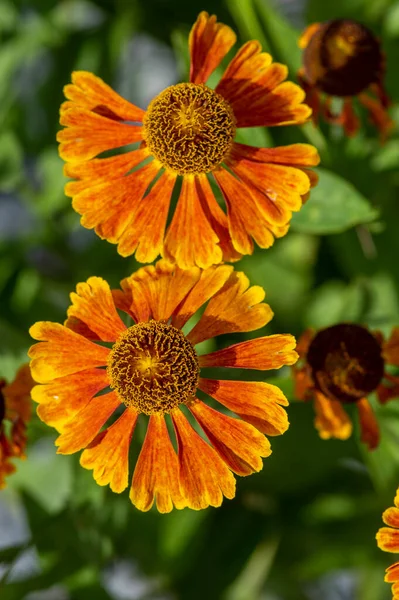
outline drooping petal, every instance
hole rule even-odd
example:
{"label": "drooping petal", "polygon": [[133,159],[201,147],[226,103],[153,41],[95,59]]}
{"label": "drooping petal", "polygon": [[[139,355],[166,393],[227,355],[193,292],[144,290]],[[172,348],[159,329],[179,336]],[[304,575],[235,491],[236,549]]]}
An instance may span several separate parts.
{"label": "drooping petal", "polygon": [[358,400],[357,404],[359,415],[359,419],[361,434],[361,441],[367,445],[369,450],[373,450],[378,446],[380,439],[380,433],[377,420],[369,401],[365,398]]}
{"label": "drooping petal", "polygon": [[118,94],[100,78],[89,72],[85,71],[74,71],[72,74],[72,84],[69,84],[64,87],[64,94],[70,101],[70,106],[73,103],[99,114],[109,114],[109,118],[117,119],[135,122],[142,122],[145,111],[137,107],[126,100]]}
{"label": "drooping petal", "polygon": [[90,277],[86,282],[77,284],[76,293],[72,292],[70,296],[72,304],[67,311],[68,317],[74,317],[81,320],[105,342],[114,342],[126,329],[126,327],[120,318],[117,312],[108,283],[103,279],[99,277]]}
{"label": "drooping petal", "polygon": [[144,267],[121,282],[123,289],[131,289],[132,302],[130,309],[136,321],[146,321],[151,317],[157,320],[168,320],[180,303],[187,295],[200,278],[201,272],[196,266],[190,269],[182,269],[162,258],[153,266]]}
{"label": "drooping petal", "polygon": [[394,120],[388,115],[387,108],[380,100],[372,97],[365,93],[361,93],[358,97],[362,105],[367,109],[370,120],[379,131],[381,140],[383,143],[395,125]]}
{"label": "drooping petal", "polygon": [[198,17],[190,32],[189,38],[190,62],[190,82],[195,83],[205,83],[211,74],[217,67],[236,41],[236,36],[232,29],[223,23],[218,23],[215,15],[209,16],[208,12],[202,11]]}
{"label": "drooping petal", "polygon": [[193,345],[222,334],[255,330],[267,324],[271,319],[273,315],[269,305],[263,302],[265,295],[264,289],[259,286],[251,286],[248,279],[243,272],[232,272],[224,286],[212,297],[199,321],[192,330],[187,337]]}
{"label": "drooping petal", "polygon": [[294,349],[296,344],[295,339],[291,334],[276,334],[255,339],[236,344],[228,348],[216,351],[199,357],[199,363],[201,367],[226,367],[256,369],[261,370],[277,369],[285,365],[292,365],[297,361],[298,356]]}
{"label": "drooping petal", "polygon": [[348,439],[352,433],[352,424],[349,417],[342,407],[341,403],[336,400],[331,400],[316,390],[314,403],[316,415],[315,422],[315,426],[318,431],[321,438],[324,439],[336,438],[344,440]]}
{"label": "drooping petal", "polygon": [[18,369],[13,381],[1,388],[1,392],[5,400],[5,418],[14,421],[21,418],[25,423],[29,421],[31,417],[31,391],[35,383],[32,377],[29,364],[24,364]]}
{"label": "drooping petal", "polygon": [[[301,369],[294,368],[293,376],[294,382],[294,393],[295,397],[299,400],[305,401],[310,399],[312,394],[314,383],[311,374],[311,370],[309,365],[305,364]],[[296,350],[298,351],[298,345]],[[298,352],[299,356],[301,354]]]}
{"label": "drooping petal", "polygon": [[399,367],[399,327],[394,327],[389,338],[383,345],[383,356],[387,363]]}
{"label": "drooping petal", "polygon": [[153,414],[150,418],[146,435],[134,472],[130,494],[131,501],[139,510],[148,511],[152,506],[155,499],[159,513],[169,513],[174,507],[181,509],[187,505],[181,491],[179,480],[179,468],[177,455],[172,445],[166,425],[164,416],[159,414]]}
{"label": "drooping petal", "polygon": [[102,427],[113,413],[120,405],[120,401],[115,391],[92,398],[89,403],[76,414],[74,418],[63,426],[61,435],[56,439],[55,443],[58,448],[57,453],[64,454],[71,454],[87,447],[97,434]]}
{"label": "drooping petal", "polygon": [[313,328],[307,328],[301,335],[297,343],[297,347],[296,349],[300,357],[301,358],[305,358],[307,354],[310,345],[315,335],[315,332]]}
{"label": "drooping petal", "polygon": [[223,265],[218,266],[213,266],[201,272],[200,278],[178,307],[172,318],[172,324],[178,328],[182,328],[187,321],[195,314],[198,309],[202,306],[220,290],[229,278],[233,270],[233,266]]}
{"label": "drooping petal", "polygon": [[315,22],[306,27],[299,38],[298,42],[298,46],[302,49],[305,49],[310,41],[310,40],[316,32],[316,31],[320,29],[321,25],[321,23],[317,22]]}
{"label": "drooping petal", "polygon": [[178,445],[178,455],[180,467],[180,482],[182,491],[187,502],[187,506],[195,510],[205,509],[209,506],[220,506],[224,497],[231,499],[235,494],[235,480],[230,470],[213,448],[206,443],[192,427],[180,409],[176,409],[171,413],[175,429]]}
{"label": "drooping petal", "polygon": [[142,127],[117,122],[80,107],[73,107],[61,112],[60,123],[66,128],[58,132],[56,140],[60,142],[59,149],[59,155],[66,161],[72,162],[88,160],[108,150],[122,147],[139,141],[143,139]]}
{"label": "drooping petal", "polygon": [[129,474],[128,463],[130,444],[137,420],[138,416],[137,412],[131,408],[127,408],[117,420],[110,427],[98,434],[83,452],[80,459],[80,464],[87,469],[93,469],[93,476],[98,485],[104,486],[109,484],[112,491],[120,494],[128,485],[128,476]]}
{"label": "drooping petal", "polygon": [[181,192],[173,218],[166,235],[164,246],[164,256],[173,260],[182,268],[189,268],[196,265],[205,269],[213,264],[221,263],[223,257],[221,248],[218,243],[219,239],[213,229],[201,205],[195,176],[186,175],[183,179]]}
{"label": "drooping petal", "polygon": [[35,340],[44,340],[31,347],[28,354],[31,358],[31,370],[33,378],[40,383],[46,383],[58,378],[94,367],[106,365],[109,352],[108,348],[95,344],[76,333],[57,323],[47,322],[38,322],[29,329],[30,334]]}
{"label": "drooping petal", "polygon": [[266,437],[251,425],[223,414],[211,408],[202,402],[198,401],[191,404],[189,408],[218,454],[234,473],[244,476],[261,470],[263,466],[262,457],[268,457],[271,453],[270,444]]}
{"label": "drooping petal", "polygon": [[74,196],[72,206],[82,216],[81,224],[88,229],[94,228],[99,237],[113,243],[117,243],[124,231],[131,221],[134,213],[141,202],[145,202],[143,196],[158,172],[160,167],[157,161],[152,161],[133,173],[115,181],[101,181]]}
{"label": "drooping petal", "polygon": [[388,527],[383,527],[378,530],[376,537],[378,546],[381,550],[388,552],[399,553],[399,530]]}
{"label": "drooping petal", "polygon": [[35,386],[32,390],[32,399],[40,405],[37,408],[37,413],[42,421],[60,431],[65,423],[74,418],[76,414],[90,402],[94,395],[109,385],[108,376],[105,369],[88,369],[77,373],[56,379],[48,384]]}
{"label": "drooping petal", "polygon": [[244,420],[252,424],[261,432],[271,436],[283,434],[288,428],[288,419],[286,411],[283,407],[288,405],[287,400],[282,392],[277,386],[262,382],[248,382],[228,380],[213,380],[200,378],[198,387],[230,410],[234,412]]}
{"label": "drooping petal", "polygon": [[118,252],[123,256],[129,256],[135,252],[135,257],[138,262],[151,262],[156,259],[162,250],[168,213],[171,198],[177,175],[171,172],[167,171],[161,175],[145,198],[140,202],[135,211],[129,224],[120,237],[118,248]]}

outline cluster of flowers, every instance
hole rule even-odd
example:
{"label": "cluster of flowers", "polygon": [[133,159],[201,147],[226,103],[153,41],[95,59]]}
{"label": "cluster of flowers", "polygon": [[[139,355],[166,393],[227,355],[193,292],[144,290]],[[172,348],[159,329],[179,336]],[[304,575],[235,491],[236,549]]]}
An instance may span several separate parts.
{"label": "cluster of flowers", "polygon": [[[29,331],[37,342],[29,351],[32,380],[25,366],[11,385],[0,384],[0,487],[13,468],[10,458],[23,456],[26,423],[30,413],[29,393],[38,404],[37,416],[58,431],[58,453],[69,454],[82,450],[80,465],[91,470],[96,481],[119,493],[129,486],[129,449],[138,418],[147,421],[147,430],[130,485],[130,499],[139,510],[148,511],[155,502],[160,513],[188,507],[196,510],[218,505],[235,494],[235,474],[245,476],[262,469],[262,459],[272,453],[267,436],[281,435],[288,429],[287,400],[279,387],[263,382],[215,378],[219,368],[270,370],[302,362],[293,368],[297,398],[305,401],[315,398],[316,426],[321,437],[347,439],[353,428],[342,404],[357,403],[363,440],[371,450],[379,444],[378,426],[367,396],[375,390],[381,403],[399,394],[399,379],[387,372],[387,364],[399,366],[399,328],[387,339],[356,324],[340,324],[318,332],[305,332],[298,345],[290,334],[259,337],[207,354],[197,354],[196,345],[222,334],[253,331],[267,324],[273,316],[262,288],[250,285],[246,276],[227,264],[253,252],[254,243],[266,249],[287,232],[294,211],[299,211],[318,179],[312,169],[320,161],[315,147],[300,143],[276,148],[255,148],[235,141],[237,128],[298,125],[321,116],[342,126],[350,136],[360,127],[352,105],[357,95],[384,138],[391,127],[383,84],[384,58],[377,40],[365,27],[352,21],[339,20],[310,26],[299,40],[305,57],[298,77],[304,89],[287,80],[287,67],[277,63],[254,40],[244,44],[232,58],[214,90],[205,84],[237,40],[231,29],[203,11],[195,23],[189,36],[190,82],[173,85],[155,97],[145,111],[126,101],[95,75],[81,71],[73,73],[61,110],[60,155],[66,161],[65,175],[72,179],[65,188],[75,210],[82,215],[81,224],[117,246],[119,254],[146,263],[162,257],[155,265],[143,267],[122,281],[120,289],[113,290],[98,276],[77,285],[64,323],[38,322]],[[331,113],[331,95],[343,98],[341,115]],[[397,509],[390,509],[386,523],[398,526]],[[174,212],[170,209],[173,193],[178,200]],[[118,154],[110,151],[130,145],[134,146]]]}

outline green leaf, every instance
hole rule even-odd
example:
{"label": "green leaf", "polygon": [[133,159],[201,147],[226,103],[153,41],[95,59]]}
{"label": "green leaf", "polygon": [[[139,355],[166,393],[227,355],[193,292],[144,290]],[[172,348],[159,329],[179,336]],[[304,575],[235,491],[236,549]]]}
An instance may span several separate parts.
{"label": "green leaf", "polygon": [[342,232],[357,225],[374,221],[378,216],[378,210],[373,208],[365,197],[350,183],[334,173],[323,169],[318,169],[319,181],[317,185],[311,192],[310,199],[300,211],[293,216],[292,223],[292,230],[297,231],[322,235]]}

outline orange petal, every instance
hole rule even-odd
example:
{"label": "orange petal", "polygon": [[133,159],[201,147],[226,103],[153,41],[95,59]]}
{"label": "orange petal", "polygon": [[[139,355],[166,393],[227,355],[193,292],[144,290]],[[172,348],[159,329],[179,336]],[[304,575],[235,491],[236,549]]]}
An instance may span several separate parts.
{"label": "orange petal", "polygon": [[322,23],[315,22],[317,23],[313,23],[305,28],[298,40],[298,45],[301,49],[305,49],[313,36],[320,27]]}
{"label": "orange petal", "polygon": [[286,411],[282,407],[288,405],[287,399],[278,387],[264,382],[249,382],[226,380],[213,380],[200,378],[198,387],[230,410],[236,413],[244,420],[250,423],[263,433],[274,436],[284,433],[288,428],[288,419]]}
{"label": "orange petal", "polygon": [[100,341],[100,337],[95,333],[81,320],[74,317],[69,317],[64,321],[63,325],[67,328],[82,336],[91,341]]}
{"label": "orange petal", "polygon": [[319,392],[315,390],[315,409],[316,415],[315,422],[315,426],[318,431],[321,438],[324,439],[337,438],[343,440],[348,439],[352,433],[352,424],[347,414],[339,401],[329,399]]}
{"label": "orange petal", "polygon": [[272,213],[274,220],[286,221],[290,219],[291,213],[286,211],[284,212],[265,195],[260,193],[254,187],[250,188],[222,167],[213,173],[221,190],[227,206],[229,230],[235,249],[243,254],[252,254],[253,248],[252,237],[261,248],[269,248],[274,242],[273,227],[268,219]]}
{"label": "orange petal", "polygon": [[380,439],[379,427],[373,410],[369,402],[366,398],[358,400],[357,405],[359,413],[359,418],[361,433],[361,441],[367,445],[369,450],[373,450],[378,446]]}
{"label": "orange petal", "polygon": [[199,423],[204,432],[219,455],[232,471],[239,475],[244,476],[260,471],[263,466],[262,457],[268,457],[271,453],[270,444],[266,437],[249,424],[221,413],[209,407],[202,402],[198,401],[188,407]]}
{"label": "orange petal", "polygon": [[182,269],[162,258],[153,266],[143,267],[132,275],[121,282],[122,288],[131,290],[132,302],[130,309],[136,321],[146,321],[151,317],[157,320],[168,320],[180,303],[187,295],[200,278],[201,272],[196,266],[190,269]]}
{"label": "orange petal", "polygon": [[42,421],[60,431],[64,423],[72,419],[80,410],[86,406],[95,394],[109,385],[108,376],[105,369],[90,369],[81,372],[56,379],[50,384],[35,386],[32,390],[32,399],[41,405],[37,409],[37,413]]}
{"label": "orange petal", "polygon": [[84,283],[78,283],[75,294],[73,291],[70,295],[72,303],[67,312],[68,317],[74,317],[81,320],[105,342],[114,342],[126,329],[116,310],[108,283],[103,279],[99,277],[91,277]]}
{"label": "orange petal", "polygon": [[218,244],[219,240],[210,223],[201,205],[199,194],[198,185],[194,176],[188,175],[183,178],[182,188],[176,209],[165,239],[164,255],[174,261],[182,268],[189,268],[195,265],[204,268],[221,262],[223,257],[221,248]]}
{"label": "orange petal", "polygon": [[59,151],[60,157],[69,162],[87,160],[107,150],[118,148],[143,140],[142,127],[129,125],[111,120],[83,108],[73,107],[61,113],[60,123],[66,127],[57,134],[57,139],[60,143]]}
{"label": "orange petal", "polygon": [[224,496],[230,499],[235,496],[235,479],[231,472],[213,448],[206,443],[192,427],[180,410],[176,409],[171,413],[178,443],[178,455],[180,467],[180,480],[181,488],[189,508],[198,510],[212,506],[220,506]]}
{"label": "orange petal", "polygon": [[379,529],[376,536],[377,542],[378,547],[382,550],[388,552],[399,553],[399,530],[393,529],[388,527],[384,527]]}
{"label": "orange petal", "polygon": [[199,321],[192,330],[187,337],[193,345],[216,336],[227,333],[252,331],[264,326],[272,319],[273,314],[269,305],[262,302],[265,297],[265,291],[259,286],[249,287],[249,280],[243,272],[232,272],[224,286],[212,297]]}
{"label": "orange petal", "polygon": [[89,403],[76,414],[73,420],[65,424],[60,435],[55,442],[58,447],[57,453],[64,454],[71,454],[80,450],[86,447],[90,444],[101,428],[113,413],[120,405],[120,400],[115,392],[111,392],[93,398]]}
{"label": "orange petal", "polygon": [[109,484],[112,491],[120,494],[128,485],[128,477],[129,471],[128,467],[129,451],[132,437],[137,420],[138,414],[132,408],[127,408],[123,413],[109,428],[97,435],[89,445],[83,452],[80,459],[80,464],[87,469],[93,469],[93,476],[98,485],[104,486]]}
{"label": "orange petal", "polygon": [[217,67],[236,41],[236,36],[230,27],[222,23],[218,23],[215,15],[209,16],[208,12],[202,11],[198,17],[190,32],[189,38],[190,62],[190,82],[195,83],[205,83],[211,74]]}
{"label": "orange petal", "polygon": [[345,98],[343,104],[342,112],[340,116],[340,122],[342,123],[345,133],[348,137],[352,137],[356,134],[360,127],[360,120],[356,114],[354,110],[353,105],[352,98]]}
{"label": "orange petal", "polygon": [[298,356],[294,349],[296,344],[295,339],[291,334],[276,334],[255,339],[236,344],[228,348],[205,355],[199,357],[199,363],[201,367],[214,367],[218,366],[223,367],[245,368],[262,370],[277,369],[285,365],[292,365],[297,361]]}
{"label": "orange petal", "polygon": [[219,245],[223,254],[223,260],[229,262],[235,262],[243,256],[235,249],[229,230],[228,218],[219,205],[216,199],[206,174],[199,174],[195,179],[199,198],[201,205],[206,217],[215,233],[219,239]]}
{"label": "orange petal", "polygon": [[90,229],[95,228],[96,233],[102,238],[112,243],[117,243],[126,228],[132,220],[134,212],[141,203],[145,201],[144,195],[159,170],[158,161],[152,161],[133,173],[115,181],[104,181],[98,183],[74,196],[72,206],[78,213],[82,215],[81,224],[85,227]]}
{"label": "orange petal", "polygon": [[158,510],[162,513],[169,513],[174,507],[181,509],[185,507],[186,503],[181,493],[179,481],[179,470],[178,459],[171,443],[164,416],[159,414],[153,414],[150,418],[146,436],[135,469],[130,492],[130,498],[132,502],[139,510],[148,511],[156,500]]}
{"label": "orange petal", "polygon": [[[399,581],[399,562],[396,562],[387,568],[384,580],[387,582],[395,582]],[[378,541],[378,536],[377,539]]]}
{"label": "orange petal", "polygon": [[201,307],[221,289],[233,271],[233,267],[225,265],[213,266],[201,272],[200,278],[178,307],[172,318],[172,325],[181,329],[184,325],[197,311]]}
{"label": "orange petal", "polygon": [[383,357],[387,363],[399,367],[399,327],[394,327],[389,338],[383,345]]}
{"label": "orange petal", "polygon": [[385,524],[391,527],[393,527],[399,529],[399,508],[397,507],[390,507],[383,512],[382,518]]}
{"label": "orange petal", "polygon": [[[311,396],[313,388],[314,383],[311,374],[311,370],[309,365],[305,364],[302,368],[298,369],[295,366],[293,370],[294,388],[294,394],[297,399],[303,401],[309,400]],[[297,350],[298,352],[298,345]]]}
{"label": "orange petal", "polygon": [[138,205],[133,215],[130,223],[126,228],[120,238],[118,248],[119,255],[128,256],[136,252],[135,257],[138,262],[151,262],[156,259],[162,250],[169,207],[171,198],[177,175],[171,172],[167,171],[161,175],[145,198]]}
{"label": "orange petal", "polygon": [[232,151],[233,157],[238,161],[245,159],[255,162],[266,163],[274,163],[282,165],[291,166],[310,167],[319,165],[320,159],[317,149],[313,145],[300,143],[284,146],[272,148],[259,148],[235,142]]}
{"label": "orange petal", "polygon": [[[0,387],[0,392],[3,396],[5,400],[5,418],[13,421],[17,419],[21,419],[25,422],[29,421],[31,417],[31,391],[35,383],[32,377],[29,364],[23,364],[18,370],[13,381],[1,389],[1,384]],[[0,420],[0,428],[1,426],[1,418]]]}
{"label": "orange petal", "polygon": [[79,180],[66,183],[65,194],[72,197],[85,190],[104,181],[117,180],[124,177],[133,169],[150,156],[148,149],[145,147],[130,152],[106,158],[93,159],[76,163],[66,163],[64,166],[64,174],[68,177]]}
{"label": "orange petal", "polygon": [[379,131],[380,133],[381,140],[383,143],[394,127],[395,123],[390,117],[386,109],[380,100],[371,97],[365,93],[361,93],[358,97],[361,103],[367,109],[370,120]]}
{"label": "orange petal", "polygon": [[89,72],[85,71],[74,71],[72,74],[72,83],[64,87],[64,93],[67,98],[78,105],[101,114],[101,109],[106,109],[115,115],[112,118],[118,118],[122,120],[137,122],[142,122],[145,112],[124,99],[118,94],[100,78]]}
{"label": "orange petal", "polygon": [[108,348],[95,344],[76,333],[57,323],[47,322],[37,322],[29,330],[31,336],[38,340],[44,340],[30,348],[28,354],[31,358],[31,370],[33,378],[39,383],[46,383],[58,378],[94,367],[106,365],[109,352]]}
{"label": "orange petal", "polygon": [[297,343],[297,347],[296,349],[300,357],[301,358],[305,358],[307,354],[310,345],[315,335],[315,332],[313,328],[307,328],[301,335]]}

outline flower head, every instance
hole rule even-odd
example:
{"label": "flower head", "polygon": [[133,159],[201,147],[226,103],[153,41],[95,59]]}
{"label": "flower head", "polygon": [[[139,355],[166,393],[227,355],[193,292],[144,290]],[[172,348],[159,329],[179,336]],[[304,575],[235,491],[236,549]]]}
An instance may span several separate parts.
{"label": "flower head", "polygon": [[[391,507],[384,511],[382,518],[384,522],[388,527],[384,527],[380,528],[376,535],[377,544],[380,549],[386,552],[399,553],[399,488],[398,488],[394,502],[395,506]],[[392,592],[393,600],[399,600],[399,561],[386,568],[385,581],[393,584],[392,587]]]}
{"label": "flower head", "polygon": [[[163,259],[154,266],[144,267],[121,282],[121,290],[111,290],[103,278],[93,277],[78,285],[64,325],[48,322],[37,322],[30,330],[32,337],[41,341],[29,350],[33,378],[41,384],[33,388],[32,397],[39,405],[37,411],[41,419],[61,433],[56,442],[59,453],[70,454],[84,449],[80,462],[83,467],[91,469],[98,485],[109,485],[114,492],[122,492],[128,485],[128,457],[130,444],[138,418],[148,422],[147,433],[135,468],[129,497],[139,510],[148,511],[156,500],[159,512],[169,512],[174,507],[200,509],[221,504],[223,497],[232,498],[235,493],[235,481],[232,472],[244,476],[262,469],[262,459],[271,453],[269,441],[263,434],[278,435],[287,430],[286,399],[280,389],[271,384],[206,378],[203,369],[222,367],[265,370],[293,364],[297,359],[295,340],[291,335],[274,335],[242,342],[225,349],[202,355],[197,354],[196,345],[220,334],[255,330],[271,320],[271,308],[263,302],[265,292],[258,286],[250,287],[246,276],[225,265],[200,270],[197,266],[185,271]],[[239,417],[230,416],[197,397],[198,390]],[[186,323],[206,303],[198,323],[186,334]],[[127,327],[118,312],[123,313],[134,323]],[[200,426],[208,441],[197,432]]]}
{"label": "flower head", "polygon": [[380,332],[372,333],[365,327],[356,324],[342,323],[323,329],[316,333],[309,329],[303,334],[298,343],[298,352],[302,361],[302,365],[294,367],[295,389],[296,396],[301,400],[309,400],[314,399],[316,415],[315,424],[321,438],[326,439],[332,438],[345,439],[349,438],[352,432],[352,424],[342,404],[356,404],[359,414],[362,441],[366,443],[370,449],[376,448],[379,442],[379,428],[367,396],[376,391],[381,403],[399,394],[399,378],[395,378],[386,371],[386,364],[399,364],[399,328],[394,330],[389,340],[385,343]]}
{"label": "flower head", "polygon": [[0,378],[0,490],[6,486],[5,480],[6,476],[14,472],[17,469],[11,460],[15,458],[25,458],[26,436],[26,427],[31,415],[31,402],[30,393],[31,389],[34,384],[30,372],[28,364],[21,367],[18,371],[13,382],[8,385],[4,378]]}
{"label": "flower head", "polygon": [[[389,101],[384,89],[383,81],[385,73],[385,58],[378,40],[370,30],[360,23],[346,19],[337,19],[321,23],[314,23],[305,30],[299,40],[300,47],[304,49],[303,56],[303,65],[298,74],[301,84],[307,92],[306,101],[313,109],[313,119],[316,124],[320,112],[327,121],[342,124],[347,135],[354,135],[358,130],[360,124],[353,107],[353,98],[357,97],[369,113],[371,119],[380,132],[382,139],[386,136],[393,124],[386,111]],[[330,105],[332,96],[343,98],[342,113],[337,115],[332,114]],[[328,96],[322,103],[321,94]],[[373,92],[377,97],[372,97],[368,92]]]}
{"label": "flower head", "polygon": [[[245,127],[286,125],[303,123],[310,117],[311,109],[303,103],[304,93],[297,85],[286,81],[287,67],[272,61],[271,55],[262,52],[258,41],[247,42],[232,59],[216,88],[212,89],[206,85],[207,80],[235,43],[236,36],[228,26],[217,22],[216,18],[202,11],[193,27],[189,39],[191,65],[189,82],[172,85],[155,97],[145,111],[126,101],[95,75],[81,71],[72,73],[72,82],[63,89],[68,100],[61,106],[61,124],[66,127],[58,135],[61,157],[66,161],[65,174],[75,180],[66,185],[66,194],[73,198],[73,207],[82,216],[81,225],[94,229],[100,237],[118,245],[118,252],[123,256],[134,254],[139,262],[152,262],[160,253],[183,268],[195,266],[205,268],[223,261],[234,261],[253,251],[253,239],[262,249],[271,246],[274,240],[287,232],[293,211],[298,211],[317,177],[308,168],[318,164],[318,154],[313,146],[302,144],[273,148],[255,148],[234,141],[237,129]],[[169,227],[167,223],[172,197],[178,178],[182,178],[181,190]],[[139,148],[104,158],[101,153],[140,142]],[[220,207],[219,199],[224,201],[226,212]]]}

